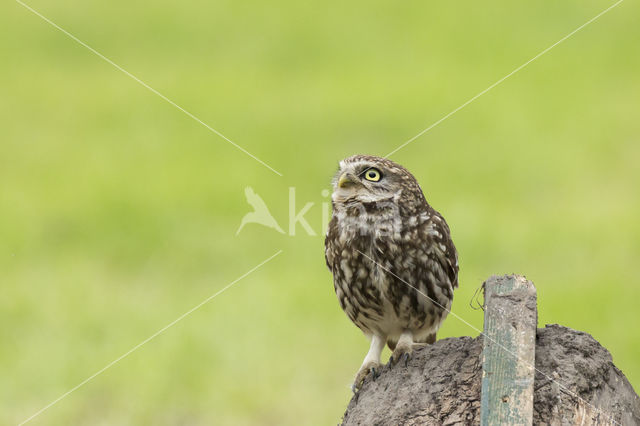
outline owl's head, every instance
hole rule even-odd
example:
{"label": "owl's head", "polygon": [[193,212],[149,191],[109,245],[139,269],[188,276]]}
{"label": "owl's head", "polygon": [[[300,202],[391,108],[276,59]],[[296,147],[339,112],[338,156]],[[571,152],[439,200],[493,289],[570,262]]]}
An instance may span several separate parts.
{"label": "owl's head", "polygon": [[333,180],[333,192],[332,199],[335,204],[341,204],[354,202],[358,203],[368,203],[384,201],[412,201],[421,203],[425,202],[421,189],[413,175],[403,167],[393,161],[380,157],[364,155],[355,155],[340,161],[339,169]]}

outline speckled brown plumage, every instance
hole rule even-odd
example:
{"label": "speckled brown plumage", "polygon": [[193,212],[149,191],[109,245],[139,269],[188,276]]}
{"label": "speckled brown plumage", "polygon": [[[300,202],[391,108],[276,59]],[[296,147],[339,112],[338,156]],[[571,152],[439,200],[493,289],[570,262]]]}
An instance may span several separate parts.
{"label": "speckled brown plumage", "polygon": [[[403,167],[387,159],[357,154],[342,161],[334,182],[333,213],[325,241],[326,262],[334,277],[334,286],[340,305],[347,315],[372,341],[372,347],[358,376],[355,385],[379,364],[379,345],[386,342],[393,349],[400,340],[431,343],[452,302],[454,288],[458,286],[458,268],[457,253],[450,236],[450,230],[443,217],[428,204],[415,178]],[[401,351],[398,347],[392,358],[411,353],[406,341]]]}

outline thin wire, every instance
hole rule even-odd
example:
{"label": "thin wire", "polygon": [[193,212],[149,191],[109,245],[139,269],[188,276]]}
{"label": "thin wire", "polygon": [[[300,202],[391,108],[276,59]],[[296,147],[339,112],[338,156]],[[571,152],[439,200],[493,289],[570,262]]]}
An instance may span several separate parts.
{"label": "thin wire", "polygon": [[415,136],[405,142],[383,157],[389,157],[412,142],[456,113],[513,75],[552,49],[572,36],[576,33],[602,16],[623,2],[625,0],[618,0],[617,2],[568,34],[552,45],[548,47],[526,62],[515,69],[511,72],[494,83],[484,90],[477,94],[461,105],[420,132]]}
{"label": "thin wire", "polygon": [[177,104],[158,91],[105,56],[52,21],[31,7],[20,0],[15,1],[58,30],[105,61],[137,82],[141,85],[167,102],[209,130],[235,147],[267,168],[278,175],[282,177],[283,175],[265,162],[242,147],[197,117],[193,114]]}
{"label": "thin wire", "polygon": [[[366,254],[359,250],[356,250],[362,255],[379,267],[393,276],[444,310],[458,319],[496,345],[511,355],[517,360],[521,360],[520,357],[498,342],[490,337],[458,315],[453,312],[417,288],[413,286],[383,266]],[[528,365],[535,371],[541,374],[551,381],[555,383],[567,393],[600,412],[610,419],[616,424],[619,424],[612,416],[585,400],[551,377],[537,368],[532,364]]]}
{"label": "thin wire", "polygon": [[204,305],[259,268],[283,252],[281,249],[273,255],[260,263],[224,287],[171,322],[114,360],[51,402],[17,425],[19,426],[24,425],[66,397],[70,394],[90,381],[150,341]]}

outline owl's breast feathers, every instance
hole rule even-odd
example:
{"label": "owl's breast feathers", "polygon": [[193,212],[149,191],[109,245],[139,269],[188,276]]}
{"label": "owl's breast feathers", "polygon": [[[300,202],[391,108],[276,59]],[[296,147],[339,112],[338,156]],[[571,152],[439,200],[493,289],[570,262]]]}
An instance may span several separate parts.
{"label": "owl's breast feathers", "polygon": [[351,320],[366,332],[395,333],[403,328],[426,333],[436,330],[450,308],[453,295],[453,289],[458,286],[458,265],[456,249],[451,239],[448,225],[438,212],[427,205],[420,209],[398,210],[388,214],[361,208],[351,212],[347,209],[334,210],[325,241],[325,255],[327,264],[334,277],[334,287],[341,306]]}

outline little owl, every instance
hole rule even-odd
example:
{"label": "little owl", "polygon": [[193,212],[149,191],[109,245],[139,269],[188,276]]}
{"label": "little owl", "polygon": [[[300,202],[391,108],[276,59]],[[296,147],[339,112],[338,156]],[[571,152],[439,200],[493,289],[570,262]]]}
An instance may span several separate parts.
{"label": "little owl", "polygon": [[354,391],[358,389],[369,374],[375,375],[380,366],[380,356],[385,344],[393,351],[390,360],[392,365],[402,359],[407,363],[414,344],[434,343],[437,331],[450,309],[454,290],[458,285],[458,267],[457,252],[451,239],[449,227],[442,216],[428,204],[416,179],[403,167],[387,159],[373,156],[355,155],[340,162],[339,170],[334,179],[332,199],[333,211],[325,242],[326,263],[333,275],[334,286],[340,305],[351,321],[357,325],[371,341],[370,348],[353,384]]}

